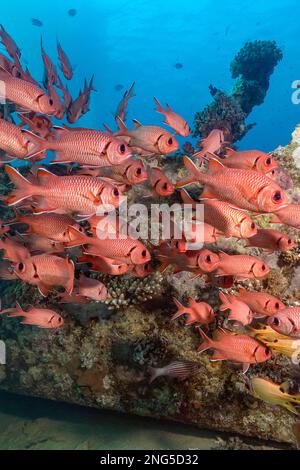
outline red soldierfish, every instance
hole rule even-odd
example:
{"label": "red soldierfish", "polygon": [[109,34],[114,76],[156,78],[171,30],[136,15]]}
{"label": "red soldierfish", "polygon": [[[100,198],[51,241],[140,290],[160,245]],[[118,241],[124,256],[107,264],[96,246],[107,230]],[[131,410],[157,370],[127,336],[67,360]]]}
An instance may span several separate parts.
{"label": "red soldierfish", "polygon": [[26,136],[22,134],[21,129],[16,125],[3,119],[0,119],[0,148],[9,156],[13,159],[17,158],[21,159],[25,159],[27,155],[32,147],[32,145]]}
{"label": "red soldierfish", "polygon": [[196,158],[203,158],[208,152],[212,154],[216,153],[214,152],[219,152],[224,142],[224,135],[222,130],[217,129],[213,129],[206,138],[205,138],[200,141],[202,148],[203,149],[198,152],[197,152],[193,155],[195,159]]}
{"label": "red soldierfish", "polygon": [[149,383],[151,383],[159,377],[164,376],[177,379],[177,380],[182,381],[186,380],[189,377],[198,373],[199,371],[199,365],[196,363],[185,361],[175,361],[165,366],[160,368],[156,368],[150,367],[149,370],[150,376]]}
{"label": "red soldierfish", "polygon": [[[91,170],[94,176],[108,176],[114,180],[118,182],[122,183],[128,186],[134,186],[142,183],[148,179],[148,176],[144,164],[141,159],[134,158],[132,157],[121,164],[113,166],[109,168],[105,168],[93,169]],[[81,170],[82,174],[84,174],[85,170]]]}
{"label": "red soldierfish", "polygon": [[161,169],[157,167],[150,167],[148,171],[148,176],[149,182],[154,192],[159,196],[166,197],[172,195],[175,191],[174,185],[171,182]]}
{"label": "red soldierfish", "polygon": [[250,309],[248,305],[235,296],[231,294],[226,294],[220,291],[219,296],[222,303],[219,308],[220,311],[231,310],[227,320],[235,321],[240,323],[244,326],[251,324],[253,320],[253,313]]}
{"label": "red soldierfish", "polygon": [[125,92],[123,97],[117,108],[115,115],[115,119],[119,118],[123,121],[125,122],[126,118],[126,110],[128,105],[129,99],[134,98],[132,97],[137,96],[134,93],[134,88],[135,82],[133,82],[128,91]]}
{"label": "red soldierfish", "polygon": [[99,301],[101,302],[105,301],[108,295],[107,289],[103,283],[95,279],[86,277],[81,273],[78,283],[77,291],[80,296],[83,296],[97,302]]}
{"label": "red soldierfish", "polygon": [[214,274],[218,276],[234,276],[237,280],[254,279],[262,278],[266,276],[270,271],[270,267],[265,263],[261,260],[253,256],[247,255],[230,255],[226,253],[222,252],[218,252],[220,262],[216,271]]}
{"label": "red soldierfish", "polygon": [[277,332],[281,334],[295,338],[300,338],[300,307],[291,307],[280,311],[268,318],[268,325],[272,328]]}
{"label": "red soldierfish", "polygon": [[50,82],[52,85],[58,83],[58,76],[56,67],[49,56],[46,53],[43,47],[42,38],[41,39],[41,47],[42,57],[45,69],[46,81],[45,85],[46,85]]}
{"label": "red soldierfish", "polygon": [[47,150],[52,150],[56,152],[56,156],[52,163],[77,163],[81,165],[88,166],[102,167],[120,164],[131,157],[131,152],[128,148],[125,143],[106,134],[100,131],[88,129],[78,129],[55,128],[57,137],[55,140],[47,141],[33,134],[26,130],[22,131],[34,146],[34,148],[28,157],[29,158]]}
{"label": "red soldierfish", "polygon": [[261,317],[270,316],[285,308],[285,306],[283,302],[277,298],[271,295],[266,292],[248,291],[244,288],[240,288],[239,293],[240,299],[247,304],[254,313],[256,317]]}
{"label": "red soldierfish", "polygon": [[277,213],[275,215],[274,213],[270,222],[274,224],[283,224],[288,225],[295,228],[300,229],[300,204],[289,204],[275,212]]}
{"label": "red soldierfish", "polygon": [[270,359],[272,356],[270,349],[256,339],[244,334],[232,334],[224,330],[220,329],[217,330],[217,337],[215,340],[211,339],[198,327],[199,334],[204,341],[197,350],[197,352],[202,352],[211,349],[215,350],[211,360],[214,361],[221,361],[226,360],[243,364],[243,374],[248,371],[250,364],[263,363]]}
{"label": "red soldierfish", "polygon": [[54,286],[63,286],[68,293],[71,294],[73,290],[74,276],[74,265],[72,261],[67,258],[65,259],[49,254],[42,254],[33,256],[14,265],[14,271],[21,280],[29,284],[37,286],[42,296],[47,296]]}
{"label": "red soldierfish", "polygon": [[218,160],[210,160],[208,173],[201,172],[192,161],[185,155],[184,160],[186,168],[190,171],[191,176],[178,183],[177,186],[181,187],[193,182],[197,181],[205,185],[204,190],[201,195],[201,199],[216,199],[228,202],[235,207],[242,209],[261,213],[270,212],[275,212],[288,204],[288,198],[279,186],[265,175],[256,171],[226,168]]}
{"label": "red soldierfish", "polygon": [[166,109],[164,109],[156,98],[154,98],[154,100],[157,106],[156,111],[164,115],[165,119],[164,123],[168,125],[176,131],[176,133],[184,137],[187,137],[190,133],[190,129],[187,122],[178,114],[173,111],[172,110],[168,104],[166,105]]}
{"label": "red soldierfish", "polygon": [[247,247],[256,247],[267,250],[272,253],[276,251],[284,252],[295,248],[295,241],[285,233],[276,230],[270,229],[258,229],[257,234],[253,236],[247,240]]}
{"label": "red soldierfish", "polygon": [[89,237],[70,226],[69,231],[72,241],[65,244],[69,247],[86,245],[84,252],[91,255],[109,258],[130,264],[143,264],[151,260],[151,255],[144,245],[138,240],[133,239],[129,235],[125,238],[121,238],[116,234],[115,238],[103,237],[103,239],[96,237]]}
{"label": "red soldierfish", "polygon": [[24,317],[20,324],[36,326],[40,328],[51,329],[55,329],[63,326],[64,322],[63,318],[58,313],[53,310],[33,307],[34,306],[30,306],[27,311],[24,311],[21,306],[17,303],[15,308],[10,308],[0,311],[0,314],[6,314],[10,317]]}
{"label": "red soldierfish", "polygon": [[29,130],[39,135],[44,138],[47,138],[51,136],[52,132],[53,125],[52,121],[48,117],[32,113],[26,116],[23,114],[18,114],[18,118],[22,121],[20,122],[19,127],[29,126]]}
{"label": "red soldierfish", "polygon": [[21,55],[21,52],[19,48],[13,39],[6,31],[3,26],[4,25],[0,25],[0,36],[2,43],[6,49],[9,55],[13,58],[17,57],[18,59]]}
{"label": "red soldierfish", "polygon": [[172,153],[178,150],[179,144],[170,133],[164,129],[158,126],[143,126],[138,121],[134,121],[136,127],[132,130],[128,130],[121,119],[118,118],[119,131],[113,135],[120,136],[129,137],[129,147],[136,147],[152,154],[160,154],[164,155]]}
{"label": "red soldierfish", "polygon": [[12,102],[22,108],[22,109],[44,114],[54,115],[56,111],[52,99],[45,92],[42,88],[30,82],[14,77],[4,70],[0,68],[0,80],[2,80],[4,84],[0,93],[4,92],[3,98]]}
{"label": "red soldierfish", "polygon": [[37,184],[32,184],[12,167],[6,166],[5,171],[17,189],[6,199],[7,205],[14,205],[28,198],[33,198],[37,206],[33,211],[40,212],[75,213],[83,217],[89,217],[101,210],[108,211],[119,206],[122,200],[122,196],[119,190],[110,184],[93,177],[81,175],[69,176],[57,176],[44,169],[39,169],[37,173]]}
{"label": "red soldierfish", "polygon": [[99,256],[94,256],[86,254],[77,259],[77,263],[86,263],[90,265],[90,270],[107,274],[112,275],[122,275],[129,271],[129,265],[123,262],[112,259]]}
{"label": "red soldierfish", "polygon": [[70,241],[68,233],[68,228],[71,226],[75,227],[78,230],[83,230],[81,226],[74,220],[70,217],[66,215],[52,213],[29,215],[23,215],[16,212],[16,223],[20,222],[29,226],[29,233],[37,235],[41,237],[45,237],[55,241],[62,242],[66,242]]}
{"label": "red soldierfish", "polygon": [[65,52],[63,50],[58,40],[57,42],[57,49],[60,62],[61,69],[65,78],[68,80],[71,80],[73,76],[73,70],[69,59]]}
{"label": "red soldierfish", "polygon": [[[242,238],[249,238],[257,233],[257,229],[256,225],[246,212],[233,207],[228,203],[222,201],[210,200],[204,200],[204,222],[211,225],[214,227],[227,238],[233,237]],[[195,207],[199,202],[194,201],[185,190],[181,190],[180,193],[183,202],[187,204],[191,204]]]}
{"label": "red soldierfish", "polygon": [[174,320],[178,318],[183,315],[187,315],[186,325],[190,325],[193,324],[198,323],[202,325],[208,324],[214,321],[215,317],[215,314],[213,309],[210,305],[205,302],[196,302],[191,296],[188,300],[188,307],[186,307],[180,303],[177,299],[173,299],[178,309],[176,313],[171,317],[171,320]]}
{"label": "red soldierfish", "polygon": [[238,168],[243,169],[254,170],[259,171],[266,174],[273,172],[278,167],[278,163],[268,154],[258,150],[249,150],[237,152],[229,148],[226,148],[226,157],[223,159],[221,161],[223,165],[229,168]]}

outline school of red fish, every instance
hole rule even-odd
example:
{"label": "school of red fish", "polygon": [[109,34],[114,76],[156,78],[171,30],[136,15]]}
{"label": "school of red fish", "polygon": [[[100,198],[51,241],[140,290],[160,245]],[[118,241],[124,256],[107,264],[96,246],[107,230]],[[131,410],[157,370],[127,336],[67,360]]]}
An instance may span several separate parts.
{"label": "school of red fish", "polygon": [[[287,233],[273,228],[258,228],[252,217],[261,214],[272,214],[272,222],[300,229],[300,204],[290,204],[287,195],[274,179],[279,163],[270,155],[258,150],[236,151],[226,147],[223,130],[215,129],[199,143],[199,150],[192,157],[184,156],[182,161],[188,176],[173,183],[161,167],[151,165],[152,159],[173,154],[179,150],[178,136],[187,137],[191,133],[188,123],[168,105],[164,108],[155,97],[156,111],[164,116],[164,123],[169,129],[155,125],[145,125],[134,119],[134,128],[125,126],[128,103],[135,96],[134,83],[124,95],[115,112],[116,132],[105,125],[103,131],[73,126],[89,109],[94,78],[85,82],[77,97],[73,98],[64,80],[70,81],[74,74],[71,63],[61,44],[57,43],[60,72],[40,42],[45,73],[42,85],[33,78],[28,68],[22,65],[20,48],[2,26],[0,36],[7,54],[0,54],[1,97],[11,107],[0,119],[1,166],[15,188],[1,202],[14,209],[15,219],[1,223],[0,249],[4,252],[0,275],[3,279],[15,279],[36,286],[43,297],[59,287],[64,289],[59,301],[69,303],[104,302],[108,295],[106,287],[99,281],[83,274],[80,270],[84,262],[93,271],[115,276],[125,275],[143,277],[155,272],[151,261],[159,262],[161,272],[171,265],[176,273],[186,271],[194,278],[201,276],[219,288],[220,312],[228,312],[227,324],[248,327],[257,319],[265,321],[275,334],[300,339],[300,307],[291,307],[266,292],[253,292],[240,287],[238,295],[229,290],[235,281],[264,278],[270,271],[270,267],[258,257],[246,254],[230,254],[205,246],[217,242],[221,237],[245,240],[245,245],[270,252],[281,252],[295,248],[296,243]],[[120,206],[124,196],[132,187],[146,183],[152,195],[164,199],[177,194],[181,201],[193,205],[204,204],[204,221],[196,220],[181,240],[162,240],[159,246],[148,246],[130,236],[103,239],[97,236],[98,214]],[[170,320],[185,316],[187,325],[196,325],[202,341],[197,351],[214,350],[212,360],[239,363],[245,373],[251,364],[267,362],[272,356],[272,350],[262,341],[247,331],[242,334],[235,330],[218,328],[213,340],[201,328],[216,321],[217,313],[205,302],[189,298],[187,307],[174,298],[177,310]],[[58,312],[33,306],[25,310],[19,304],[0,313],[22,318],[22,323],[43,328],[60,328],[65,321]],[[185,378],[197,370],[190,363],[177,362],[152,373],[151,381],[161,374]],[[204,229],[204,247],[198,250],[189,250],[189,244],[202,222]],[[51,163],[59,164],[66,171],[53,173],[39,163],[49,156],[48,151],[55,153]],[[194,183],[205,186],[198,200],[194,199],[185,188]],[[20,160],[27,163],[25,176],[9,163]],[[81,247],[81,255],[75,259],[70,255],[72,247]],[[65,118],[69,125],[60,123]]]}

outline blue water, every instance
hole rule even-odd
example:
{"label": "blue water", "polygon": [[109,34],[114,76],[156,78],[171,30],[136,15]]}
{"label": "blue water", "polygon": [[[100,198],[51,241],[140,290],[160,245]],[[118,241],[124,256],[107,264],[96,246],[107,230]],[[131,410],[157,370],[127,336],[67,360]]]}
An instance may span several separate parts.
{"label": "blue water", "polygon": [[[34,76],[42,78],[42,67],[39,44],[42,33],[45,47],[52,57],[56,58],[56,36],[60,40],[76,68],[76,73],[71,85],[72,93],[76,96],[85,76],[96,75],[95,83],[98,93],[93,95],[91,112],[80,121],[81,125],[99,128],[103,122],[113,124],[112,113],[125,90],[115,91],[115,85],[123,84],[125,89],[135,80],[137,97],[130,103],[129,116],[145,123],[161,123],[161,116],[154,112],[153,96],[157,96],[162,102],[168,102],[192,123],[195,112],[202,109],[211,99],[208,89],[210,83],[229,92],[233,83],[229,69],[229,64],[238,50],[250,39],[276,40],[285,55],[272,76],[270,88],[264,104],[254,109],[247,121],[258,123],[239,144],[241,148],[254,147],[269,151],[279,144],[286,144],[295,125],[300,119],[300,107],[291,103],[291,82],[300,78],[299,32],[298,0],[226,0],[162,0],[119,0],[59,1],[55,0],[40,2],[15,0],[1,4],[1,22],[14,37],[22,49],[22,54]],[[44,25],[41,29],[31,24],[31,17],[40,19]],[[76,17],[71,17],[66,13],[71,7],[77,10]],[[174,67],[176,61],[183,64],[182,70]]]}

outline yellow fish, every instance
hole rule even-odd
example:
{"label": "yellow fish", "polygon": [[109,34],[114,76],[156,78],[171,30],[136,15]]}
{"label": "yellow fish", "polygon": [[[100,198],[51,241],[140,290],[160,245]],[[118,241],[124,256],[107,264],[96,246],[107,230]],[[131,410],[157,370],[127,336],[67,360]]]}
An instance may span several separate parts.
{"label": "yellow fish", "polygon": [[298,410],[293,405],[300,405],[300,394],[296,394],[292,395],[288,393],[288,383],[284,382],[283,384],[279,385],[267,378],[257,377],[253,377],[251,380],[251,388],[252,392],[255,397],[260,399],[269,404],[282,406],[291,412],[298,415],[299,414]]}

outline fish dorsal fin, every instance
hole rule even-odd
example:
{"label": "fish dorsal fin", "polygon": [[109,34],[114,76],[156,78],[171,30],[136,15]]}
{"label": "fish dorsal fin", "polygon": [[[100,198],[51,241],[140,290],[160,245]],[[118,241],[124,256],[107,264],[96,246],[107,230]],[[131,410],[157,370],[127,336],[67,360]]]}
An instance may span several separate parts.
{"label": "fish dorsal fin", "polygon": [[185,155],[183,158],[183,161],[186,168],[192,175],[198,175],[200,171],[195,164],[189,157]]}
{"label": "fish dorsal fin", "polygon": [[126,131],[127,133],[127,129],[125,124],[123,120],[118,116],[116,116],[116,122],[118,126],[119,130],[120,131],[124,131],[124,132]]}
{"label": "fish dorsal fin", "polygon": [[142,125],[138,120],[134,119],[133,120],[133,121],[135,128],[138,128],[142,126]]}
{"label": "fish dorsal fin", "polygon": [[46,169],[44,168],[39,168],[37,171],[37,175],[38,183],[43,186],[47,185],[47,182],[48,184],[50,178],[56,178],[57,176]]}
{"label": "fish dorsal fin", "polygon": [[226,153],[226,157],[231,157],[235,155],[236,154],[235,150],[231,149],[233,148],[226,147],[225,149]]}
{"label": "fish dorsal fin", "polygon": [[226,168],[218,159],[214,158],[213,159],[212,155],[209,161],[208,168],[208,172],[211,174],[213,174],[223,170]]}

